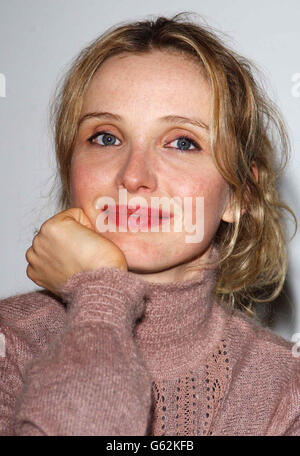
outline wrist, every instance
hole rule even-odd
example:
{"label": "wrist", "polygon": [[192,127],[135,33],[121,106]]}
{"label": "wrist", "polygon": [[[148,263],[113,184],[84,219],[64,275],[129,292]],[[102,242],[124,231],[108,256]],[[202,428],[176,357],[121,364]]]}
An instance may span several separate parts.
{"label": "wrist", "polygon": [[86,322],[94,322],[112,324],[120,328],[131,328],[134,321],[142,315],[145,309],[145,299],[147,286],[146,282],[136,277],[129,272],[123,271],[115,267],[104,267],[97,270],[78,273],[68,280],[61,291],[61,297],[67,305],[69,317],[72,326]]}

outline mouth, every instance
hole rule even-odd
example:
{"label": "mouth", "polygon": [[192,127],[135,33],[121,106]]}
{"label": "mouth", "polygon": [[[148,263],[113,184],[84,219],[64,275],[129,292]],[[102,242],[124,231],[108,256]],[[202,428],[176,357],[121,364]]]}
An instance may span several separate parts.
{"label": "mouth", "polygon": [[138,228],[146,228],[148,229],[152,227],[158,226],[173,218],[174,215],[172,213],[165,211],[160,208],[142,207],[139,205],[135,206],[135,207],[123,205],[119,205],[113,206],[105,205],[103,211],[109,213],[107,214],[116,212],[116,226],[126,228],[130,230],[131,227]]}
{"label": "mouth", "polygon": [[147,218],[152,219],[152,218],[171,219],[173,216],[173,214],[167,212],[162,210],[161,208],[147,207],[142,207],[138,206],[134,208],[132,208],[129,206],[116,206],[117,212],[118,210],[120,214],[124,214],[127,210],[128,217],[132,215],[138,218],[139,217]]}

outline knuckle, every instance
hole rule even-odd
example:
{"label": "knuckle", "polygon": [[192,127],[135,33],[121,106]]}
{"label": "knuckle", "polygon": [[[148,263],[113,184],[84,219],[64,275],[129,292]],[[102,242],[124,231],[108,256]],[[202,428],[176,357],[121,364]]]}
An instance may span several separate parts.
{"label": "knuckle", "polygon": [[32,247],[28,248],[30,249],[27,249],[25,256],[25,257],[28,262],[30,262],[30,260],[32,253]]}
{"label": "knuckle", "polygon": [[42,282],[38,279],[34,271],[34,270],[30,264],[29,264],[26,269],[26,273],[27,277],[39,286],[41,287],[42,286]]}
{"label": "knuckle", "polygon": [[45,234],[47,232],[49,223],[47,220],[46,222],[45,222],[41,225],[40,232],[41,234]]}
{"label": "knuckle", "polygon": [[40,241],[39,235],[36,235],[33,240],[31,249],[32,249],[31,253],[39,244],[39,240]]}
{"label": "knuckle", "polygon": [[26,269],[26,274],[31,280],[33,276],[32,274],[33,270],[30,264],[29,263]]}
{"label": "knuckle", "polygon": [[51,234],[55,234],[57,230],[57,224],[55,220],[51,219],[50,219],[44,223],[41,227],[41,228],[40,232],[44,235]]}

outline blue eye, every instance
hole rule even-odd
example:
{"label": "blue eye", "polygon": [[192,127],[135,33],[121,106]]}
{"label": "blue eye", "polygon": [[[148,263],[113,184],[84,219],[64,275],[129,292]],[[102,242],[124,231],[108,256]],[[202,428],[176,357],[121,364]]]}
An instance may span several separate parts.
{"label": "blue eye", "polygon": [[101,146],[106,146],[115,145],[115,141],[111,138],[113,138],[117,139],[114,135],[104,131],[100,132],[98,132],[96,133],[87,140],[91,143],[93,143],[93,140],[103,135],[103,139],[104,145],[98,144]]}
{"label": "blue eye", "polygon": [[[201,149],[197,142],[196,142],[191,138],[187,136],[183,135],[178,137],[171,142],[178,141],[176,142],[182,145],[176,150],[178,150],[182,152],[188,151],[186,152],[200,151]],[[99,136],[103,136],[102,140],[104,144],[101,144],[97,143],[100,147],[104,147],[109,146],[116,145],[115,143],[117,139],[115,135],[112,134],[105,131],[101,131],[96,133],[87,140],[91,143],[89,144],[95,144],[93,140],[99,137]],[[190,145],[194,145],[194,149],[189,149]]]}
{"label": "blue eye", "polygon": [[[180,136],[173,141],[172,142],[176,141],[182,144],[183,149],[178,149],[181,151],[192,151],[190,152],[197,150],[199,151],[201,149],[200,147],[194,140],[187,136]],[[196,148],[194,149],[189,149],[189,148],[191,144]]]}

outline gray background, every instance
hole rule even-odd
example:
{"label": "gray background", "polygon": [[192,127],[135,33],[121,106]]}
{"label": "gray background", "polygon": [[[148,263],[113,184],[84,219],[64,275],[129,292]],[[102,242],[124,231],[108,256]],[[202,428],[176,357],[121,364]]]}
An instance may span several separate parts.
{"label": "gray background", "polygon": [[[282,196],[300,219],[299,193],[300,185],[299,143],[300,85],[296,86],[293,78],[300,80],[300,4],[299,0],[254,0],[250,1],[238,0],[193,0],[180,1],[154,0],[150,2],[129,0],[125,1],[79,0],[0,0],[0,71],[6,78],[6,97],[0,97],[0,161],[1,183],[0,203],[1,207],[0,298],[39,289],[26,275],[25,251],[31,246],[34,227],[38,227],[56,212],[54,201],[49,200],[48,194],[53,182],[55,167],[53,144],[47,122],[48,104],[57,82],[71,61],[82,48],[108,28],[122,21],[143,19],[152,15],[170,15],[183,11],[199,13],[207,23],[228,34],[228,43],[239,52],[255,61],[265,76],[267,90],[281,109],[288,127],[292,145],[292,156],[282,182]],[[271,330],[291,341],[294,334],[300,332],[300,283],[297,279],[300,265],[299,250],[300,236],[298,233],[289,245],[290,260],[287,284],[281,297],[273,304],[274,314]]]}

